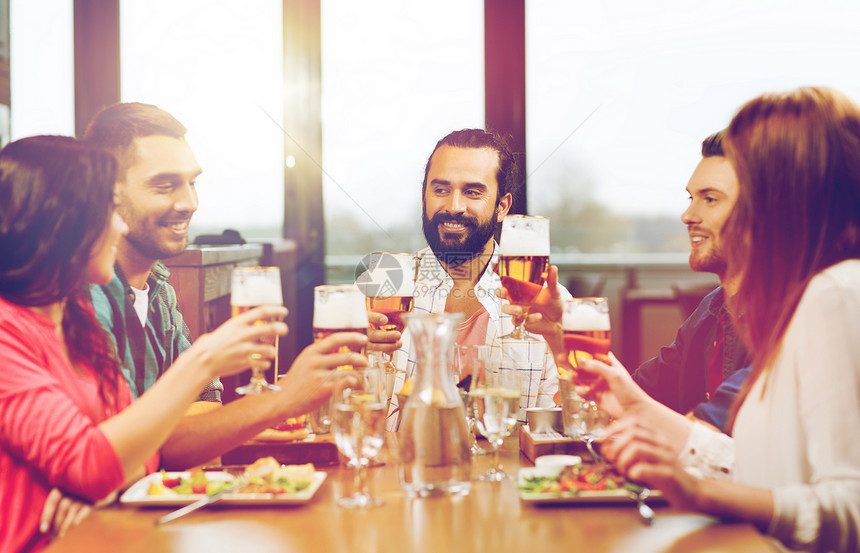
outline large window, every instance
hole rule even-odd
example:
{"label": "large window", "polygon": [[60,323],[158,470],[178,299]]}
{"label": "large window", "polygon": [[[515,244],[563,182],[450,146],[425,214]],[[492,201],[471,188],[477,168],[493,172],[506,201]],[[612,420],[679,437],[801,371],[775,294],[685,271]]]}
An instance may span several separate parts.
{"label": "large window", "polygon": [[239,229],[246,238],[265,238],[282,235],[284,165],[282,119],[282,0],[255,0],[252,4],[229,0],[123,0],[120,7],[121,27],[121,100],[152,103],[172,113],[189,129],[188,139],[204,172],[198,182],[200,206],[192,221],[191,235],[219,232],[225,228]]}
{"label": "large window", "polygon": [[483,1],[441,0],[429,3],[376,0],[357,2],[322,0],[322,89],[324,193],[327,254],[332,255],[361,255],[374,250],[411,251],[424,245],[420,222],[421,208],[421,183],[426,160],[438,139],[454,129],[484,126]]}
{"label": "large window", "polygon": [[526,7],[528,198],[530,212],[552,216],[552,236],[555,252],[647,252],[686,251],[688,244],[679,216],[687,205],[686,183],[699,160],[701,139],[725,126],[742,103],[763,92],[807,85],[832,85],[860,101],[860,72],[853,70],[860,55],[860,4],[840,1],[775,3],[761,0],[732,0],[716,3],[673,1],[656,4],[632,0],[617,0],[602,3],[559,0],[528,0]]}
{"label": "large window", "polygon": [[12,140],[38,134],[50,134],[75,135],[74,94],[73,35],[73,0],[10,0],[10,9],[11,132]]}

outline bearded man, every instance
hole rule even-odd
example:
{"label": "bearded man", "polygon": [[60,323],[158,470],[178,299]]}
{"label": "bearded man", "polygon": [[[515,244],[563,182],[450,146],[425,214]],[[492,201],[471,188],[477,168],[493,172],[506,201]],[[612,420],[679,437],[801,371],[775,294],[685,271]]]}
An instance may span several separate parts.
{"label": "bearded man", "polygon": [[[438,141],[427,162],[422,189],[422,226],[428,247],[418,252],[413,311],[417,313],[461,313],[464,317],[457,330],[457,346],[489,344],[494,350],[494,359],[500,359],[501,338],[513,329],[512,317],[502,313],[502,300],[497,293],[501,286],[500,279],[494,268],[498,260],[499,248],[493,237],[511,208],[514,188],[518,182],[517,164],[505,140],[497,134],[479,129],[466,129],[453,132]],[[553,396],[558,388],[557,372],[549,349],[541,338],[541,346],[513,353],[517,360],[532,361],[531,366],[541,366],[542,370],[530,371],[528,379],[521,386],[521,407],[554,406]],[[415,370],[415,353],[406,330],[402,346],[393,353],[394,364],[403,371],[398,373],[395,392]],[[370,342],[378,349],[390,349],[402,338],[397,331],[369,333]],[[389,414],[394,415],[398,410],[396,393]],[[397,426],[396,417],[392,417],[389,428]],[[562,287],[561,294],[571,297]]]}

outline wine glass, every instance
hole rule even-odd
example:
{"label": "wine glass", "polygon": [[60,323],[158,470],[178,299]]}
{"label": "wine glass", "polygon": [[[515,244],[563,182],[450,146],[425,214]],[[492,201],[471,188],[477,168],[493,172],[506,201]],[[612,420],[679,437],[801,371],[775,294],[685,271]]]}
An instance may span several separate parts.
{"label": "wine glass", "polygon": [[[387,324],[371,325],[376,330],[404,332],[405,326],[402,316],[412,311],[416,261],[414,254],[402,253],[374,252],[365,257],[359,265],[361,272],[356,280],[356,284],[366,297],[367,311],[383,314],[387,317]],[[393,387],[395,375],[398,370],[392,361],[392,357],[388,352],[371,352],[375,357],[379,357],[384,365],[386,380]]]}
{"label": "wine glass", "polygon": [[476,476],[476,480],[498,481],[514,478],[503,471],[499,458],[499,450],[503,443],[505,437],[509,436],[517,424],[517,415],[519,407],[520,395],[516,370],[501,368],[497,363],[486,363],[476,366],[472,378],[470,393],[470,404],[477,429],[490,443],[492,456],[491,467],[486,473]]}
{"label": "wine glass", "polygon": [[481,370],[484,365],[490,362],[491,347],[487,345],[465,345],[455,347],[454,361],[452,365],[452,372],[457,389],[465,406],[467,426],[471,436],[471,442],[470,450],[472,455],[487,455],[487,451],[478,445],[475,435],[476,422],[470,404],[469,394],[473,375]]}
{"label": "wine glass", "polygon": [[340,498],[336,503],[347,508],[372,507],[383,505],[383,500],[371,496],[367,482],[367,470],[372,460],[381,450],[384,440],[385,412],[384,385],[383,371],[377,367],[349,370],[336,375],[333,385],[333,413],[331,426],[338,449],[349,461],[348,466],[355,467],[354,492],[351,496]]}
{"label": "wine glass", "polygon": [[[520,306],[526,309],[532,304],[540,292],[546,280],[549,263],[550,242],[549,237],[549,219],[544,217],[520,215],[508,215],[503,219],[500,242],[499,274],[502,286],[506,289],[511,304]],[[525,331],[525,316],[514,318],[514,330],[502,338],[536,341],[540,339]]]}
{"label": "wine glass", "polygon": [[575,372],[571,374],[564,374],[559,380],[561,395],[565,434],[572,437],[583,440],[595,460],[602,460],[601,456],[594,450],[592,442],[602,436],[611,421],[611,417],[595,402],[581,396],[577,388],[583,389],[592,384],[595,379],[583,371],[575,371],[584,360],[595,359],[608,363],[611,340],[611,335],[608,302],[605,297],[592,297],[588,298],[574,298],[564,301],[562,323],[564,346],[567,352],[568,362]]}
{"label": "wine glass", "polygon": [[585,442],[587,448],[593,459],[597,462],[604,462],[603,458],[594,448],[593,441],[602,437],[611,422],[611,417],[595,401],[587,399],[578,394],[572,381],[571,375],[559,378],[559,384],[561,393],[564,434],[568,436]]}
{"label": "wine glass", "polygon": [[[283,305],[280,271],[277,267],[238,267],[233,269],[231,276],[231,304],[232,316],[235,317],[258,306],[275,304]],[[247,385],[236,388],[236,394],[259,394],[271,391],[279,391],[280,387],[266,382],[266,369],[253,368],[250,381]],[[275,375],[278,374],[277,359],[278,339],[276,335],[274,344],[276,349],[276,353],[274,359]]]}

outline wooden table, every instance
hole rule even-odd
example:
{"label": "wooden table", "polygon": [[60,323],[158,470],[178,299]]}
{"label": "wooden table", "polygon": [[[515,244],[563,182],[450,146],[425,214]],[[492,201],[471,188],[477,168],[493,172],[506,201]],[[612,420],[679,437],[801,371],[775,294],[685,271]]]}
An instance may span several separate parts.
{"label": "wooden table", "polygon": [[[374,553],[379,552],[537,552],[570,551],[628,553],[681,553],[694,552],[773,553],[776,549],[748,523],[722,523],[707,517],[662,506],[655,507],[657,517],[653,527],[643,525],[633,505],[569,506],[540,507],[520,502],[514,483],[473,483],[470,495],[458,498],[408,499],[398,484],[395,448],[382,452],[387,464],[370,470],[374,494],[386,500],[383,507],[365,510],[348,510],[336,506],[335,499],[351,491],[352,472],[338,467],[325,469],[329,477],[309,503],[289,508],[263,508],[208,507],[162,526],[154,526],[154,520],[172,509],[141,509],[117,506],[94,512],[84,523],[47,549],[49,553],[86,552],[180,552],[184,553],[247,552],[259,553],[314,552]],[[506,471],[514,474],[520,462],[529,463],[519,456],[516,439],[510,437],[503,450]],[[475,457],[473,474],[488,468],[489,456]]]}

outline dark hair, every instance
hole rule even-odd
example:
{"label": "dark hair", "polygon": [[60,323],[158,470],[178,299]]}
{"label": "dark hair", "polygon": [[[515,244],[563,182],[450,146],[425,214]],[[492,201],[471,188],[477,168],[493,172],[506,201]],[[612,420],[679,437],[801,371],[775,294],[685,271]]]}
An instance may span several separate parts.
{"label": "dark hair", "polygon": [[136,154],[132,149],[132,144],[136,138],[161,135],[176,138],[183,138],[187,132],[186,128],[169,113],[153,105],[141,103],[119,103],[107,107],[98,112],[87,126],[83,136],[83,140],[97,144],[109,151],[117,158],[119,175],[123,179],[128,168],[135,162]]}
{"label": "dark hair", "polygon": [[426,190],[427,180],[433,155],[443,145],[462,148],[473,148],[477,149],[486,148],[494,150],[499,155],[499,166],[496,176],[498,187],[497,204],[506,193],[514,194],[518,186],[518,166],[511,151],[508,139],[498,133],[481,129],[463,129],[452,132],[438,141],[426,164],[422,189],[422,199]]}
{"label": "dark hair", "polygon": [[737,295],[737,312],[743,314],[738,326],[752,352],[753,370],[740,397],[741,401],[757,378],[774,360],[787,328],[808,283],[820,271],[843,260],[860,257],[860,107],[838,91],[825,88],[802,88],[783,93],[765,94],[747,103],[732,120],[726,135],[726,154],[733,164],[739,179],[739,198],[726,226],[728,243],[741,246],[730,249],[731,262],[740,269],[741,278]]}
{"label": "dark hair", "polygon": [[0,295],[9,302],[24,306],[43,306],[64,301],[63,330],[71,361],[93,367],[98,379],[102,398],[116,397],[116,382],[119,366],[107,336],[92,311],[86,281],[89,261],[94,249],[100,242],[113,214],[113,198],[117,163],[110,154],[100,148],[64,136],[35,136],[10,143],[0,151],[0,286]]}
{"label": "dark hair", "polygon": [[725,130],[721,130],[710,135],[702,142],[701,153],[703,157],[724,157],[723,141]]}

